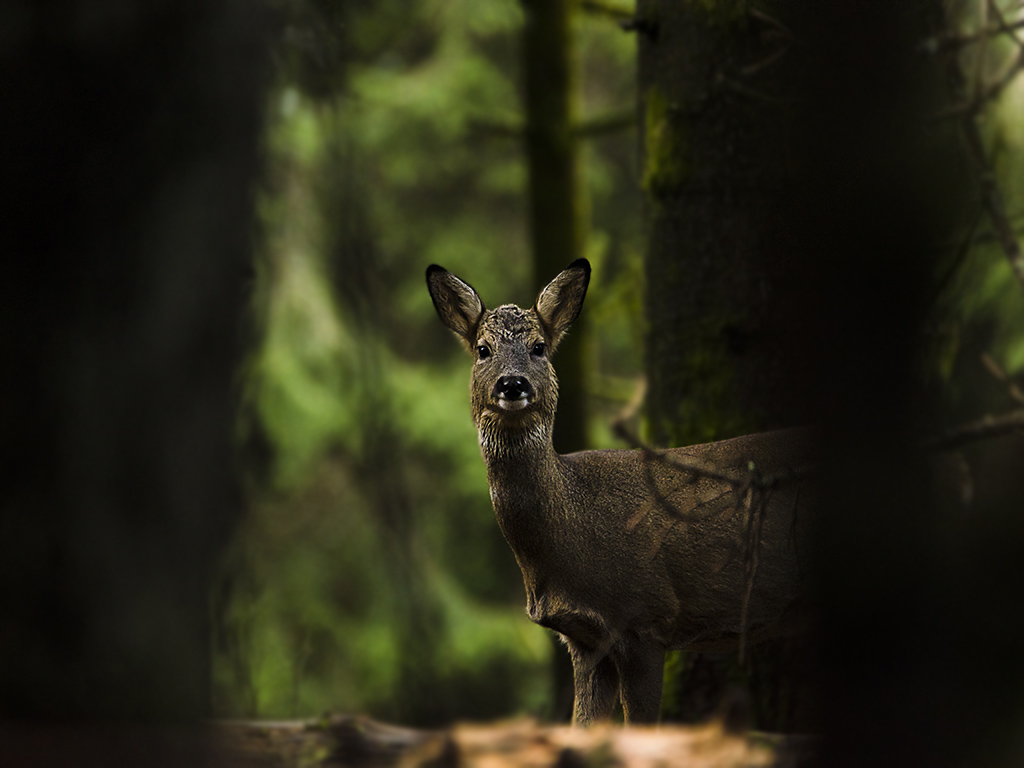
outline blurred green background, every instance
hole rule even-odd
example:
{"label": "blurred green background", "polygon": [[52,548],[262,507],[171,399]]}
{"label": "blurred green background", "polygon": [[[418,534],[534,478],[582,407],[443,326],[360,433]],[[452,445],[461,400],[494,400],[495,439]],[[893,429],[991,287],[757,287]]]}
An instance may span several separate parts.
{"label": "blurred green background", "polygon": [[[275,82],[267,103],[266,180],[258,193],[259,245],[253,308],[258,338],[243,376],[245,408],[240,427],[246,458],[249,516],[228,560],[215,662],[217,711],[221,714],[284,718],[340,709],[414,724],[524,712],[547,715],[551,706],[549,633],[525,620],[520,573],[494,522],[468,401],[469,362],[459,344],[438,322],[422,278],[426,265],[436,261],[473,283],[488,304],[534,301],[526,215],[520,72],[522,9],[517,0],[389,1],[369,3],[282,3]],[[627,125],[589,140],[582,154],[590,214],[585,250],[596,270],[587,307],[592,420],[603,444],[609,444],[607,415],[632,396],[641,364],[639,222],[635,135],[635,42],[608,15],[578,14],[576,30],[583,115],[627,114]]]}
{"label": "blurred green background", "polygon": [[[553,275],[533,275],[527,232],[526,167],[522,145],[522,8],[518,0],[381,0],[337,4],[319,0],[279,0],[274,81],[266,104],[265,179],[258,191],[258,247],[252,305],[254,344],[239,383],[245,399],[239,425],[246,481],[247,520],[232,546],[216,601],[215,710],[221,716],[284,718],[342,710],[410,724],[553,712],[550,633],[525,620],[519,571],[494,522],[468,404],[468,362],[457,342],[438,324],[422,279],[425,266],[438,262],[473,284],[487,303],[533,303],[533,283]],[[616,447],[608,423],[636,394],[643,368],[642,229],[636,130],[636,38],[620,30],[615,13],[580,10],[574,18],[582,117],[611,117],[581,148],[586,207],[585,253],[596,269],[585,309],[586,400],[592,447]],[[1024,371],[1024,302],[1004,255],[983,221],[963,226],[966,246],[937,244],[950,258],[937,259],[927,370],[950,424],[1007,407],[1005,390],[977,360],[984,351],[1011,376]],[[1024,206],[1024,86],[1015,81],[987,112],[982,124],[1015,225]],[[987,47],[983,67],[996,68],[1013,47],[1001,38]],[[962,3],[953,15],[967,32],[977,23],[976,4]]]}

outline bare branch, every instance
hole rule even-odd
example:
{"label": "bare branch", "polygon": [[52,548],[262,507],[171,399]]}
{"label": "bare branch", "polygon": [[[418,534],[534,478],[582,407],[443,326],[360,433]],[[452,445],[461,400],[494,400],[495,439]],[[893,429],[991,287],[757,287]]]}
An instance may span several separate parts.
{"label": "bare branch", "polygon": [[748,14],[753,18],[771,27],[780,33],[786,38],[792,41],[796,41],[797,37],[789,28],[777,19],[762,11],[757,9],[751,9]]}
{"label": "bare branch", "polygon": [[1024,67],[1024,48],[1020,48],[1017,55],[1012,59],[1002,72],[986,85],[980,84],[976,86],[975,95],[966,102],[956,104],[938,111],[935,115],[937,119],[956,117],[973,116],[988,102],[996,98],[1016,77]]}
{"label": "bare branch", "polygon": [[[735,546],[743,553],[744,575],[744,587],[741,604],[739,651],[740,664],[745,660],[748,640],[749,607],[758,570],[762,532],[772,490],[781,485],[804,479],[815,471],[816,467],[796,467],[765,474],[752,461],[747,464],[746,470],[735,475],[722,471],[710,464],[688,457],[684,458],[650,447],[631,434],[625,426],[625,418],[619,418],[611,425],[614,433],[629,444],[641,450],[646,457],[695,476],[712,479],[729,485],[735,498],[734,511],[745,515],[746,525],[744,534]],[[670,502],[663,498],[659,502],[676,517],[685,519],[681,511],[673,508]],[[634,526],[645,508],[628,524]]]}
{"label": "bare branch", "polygon": [[933,305],[940,298],[955,274],[963,264],[975,241],[974,236],[983,211],[980,207],[971,223],[965,236],[959,246],[953,260],[936,285],[928,305]]}
{"label": "bare branch", "polygon": [[973,116],[967,116],[962,123],[969,156],[977,171],[982,201],[1000,244],[1019,282],[1024,288],[1024,256],[1011,223],[1007,215],[1002,195],[996,181],[995,174],[987,159],[978,127]]}
{"label": "bare branch", "polygon": [[633,447],[641,450],[646,457],[688,473],[726,483],[736,490],[745,484],[745,479],[723,472],[712,465],[692,458],[683,459],[669,454],[663,449],[654,448],[641,441],[629,432],[623,424],[619,423],[612,426],[615,434]]}
{"label": "bare branch", "polygon": [[997,20],[1000,31],[1012,37],[1019,46],[1024,46],[1024,41],[1017,35],[1016,30],[1021,24],[1012,25],[1006,21],[1005,15],[999,8],[995,0],[989,0],[988,4],[990,13],[994,14]]}
{"label": "bare branch", "polygon": [[770,492],[757,489],[758,481],[756,469],[752,467],[749,488],[741,495],[747,508],[747,537],[744,562],[745,578],[745,586],[741,609],[741,621],[739,657],[741,665],[745,660],[749,625],[749,606],[759,564],[760,543]]}
{"label": "bare branch", "polygon": [[[974,55],[973,70],[970,85],[972,96],[970,100],[973,104],[979,105],[983,103],[982,94],[986,89],[984,82],[984,66],[990,37],[986,36],[980,40]],[[984,29],[988,27],[988,17],[989,3],[985,1],[978,4],[978,10],[979,18],[978,27]]]}
{"label": "bare branch", "polygon": [[622,421],[616,420],[611,426],[614,434],[632,447],[642,450],[646,456],[666,465],[694,475],[719,481],[729,485],[735,492],[751,486],[760,491],[770,490],[782,485],[806,479],[817,471],[817,466],[809,465],[789,467],[770,473],[762,473],[752,462],[747,466],[746,470],[738,474],[731,474],[712,465],[689,457],[681,458],[668,452],[671,449],[661,449],[653,447],[640,440],[628,430]]}
{"label": "bare branch", "polygon": [[924,448],[938,451],[952,449],[982,439],[997,437],[1024,430],[1024,408],[998,416],[986,416],[976,421],[955,428],[938,437],[932,438],[924,442]]}
{"label": "bare branch", "polygon": [[783,46],[763,59],[739,70],[740,75],[744,77],[750,77],[771,66],[783,58],[790,50],[789,46]]}
{"label": "bare branch", "polygon": [[995,360],[987,353],[982,353],[980,357],[982,363],[993,377],[1006,386],[1009,396],[1018,403],[1024,405],[1024,393]]}
{"label": "bare branch", "polygon": [[935,36],[927,39],[920,45],[924,49],[931,52],[937,52],[941,50],[954,50],[976,44],[985,39],[1004,34],[1013,34],[1016,30],[1024,28],[1024,19],[1015,22],[993,25],[972,33],[961,34],[952,32]]}
{"label": "bare branch", "polygon": [[633,19],[635,15],[635,11],[631,8],[627,6],[601,0],[581,0],[578,6],[580,10],[595,15],[604,16],[619,20]]}
{"label": "bare branch", "polygon": [[575,126],[575,134],[581,138],[591,138],[636,128],[637,116],[635,109],[628,109],[587,118]]}
{"label": "bare branch", "polygon": [[791,99],[782,98],[761,92],[746,85],[719,72],[716,79],[717,83],[738,94],[755,101],[776,106],[791,106],[797,102]]}

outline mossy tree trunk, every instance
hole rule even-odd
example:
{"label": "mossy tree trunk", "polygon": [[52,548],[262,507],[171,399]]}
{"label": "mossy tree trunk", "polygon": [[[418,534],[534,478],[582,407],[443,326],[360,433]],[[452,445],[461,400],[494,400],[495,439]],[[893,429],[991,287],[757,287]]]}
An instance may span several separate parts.
{"label": "mossy tree trunk", "polygon": [[[648,239],[645,266],[647,325],[646,359],[648,440],[662,446],[700,443],[791,425],[798,419],[785,389],[786,373],[779,368],[781,295],[780,244],[772,235],[784,179],[793,82],[789,32],[770,17],[750,12],[751,4],[740,0],[667,2],[660,0],[640,0],[637,6],[644,190]],[[758,688],[777,694],[791,685],[778,660],[784,651],[780,647],[764,661],[762,649],[741,668],[736,655],[677,654],[669,658],[664,709],[667,717],[694,720],[707,716],[717,705],[729,680],[764,681]],[[760,727],[783,728],[792,714],[764,706],[758,713]]]}
{"label": "mossy tree trunk", "polygon": [[648,413],[652,441],[666,446],[704,442],[784,425],[791,415],[779,390],[782,379],[774,361],[778,340],[768,319],[777,308],[777,273],[771,268],[777,251],[767,235],[777,212],[776,196],[784,171],[787,106],[792,90],[786,52],[790,42],[779,29],[746,13],[748,3],[737,0],[666,2],[640,0],[637,17],[653,26],[640,34],[639,72],[643,114],[643,174],[648,232],[646,270]]}

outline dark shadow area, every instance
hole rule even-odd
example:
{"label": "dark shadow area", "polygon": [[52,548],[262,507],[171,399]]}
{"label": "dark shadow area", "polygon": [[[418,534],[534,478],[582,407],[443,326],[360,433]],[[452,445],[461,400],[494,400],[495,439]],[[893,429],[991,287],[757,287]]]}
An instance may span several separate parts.
{"label": "dark shadow area", "polygon": [[[210,660],[209,594],[217,563],[241,510],[235,468],[236,374],[244,340],[242,323],[252,260],[252,186],[259,172],[258,153],[267,65],[265,13],[256,5],[232,2],[136,3],[71,1],[4,4],[0,11],[0,77],[5,85],[0,137],[4,160],[0,217],[0,719],[0,762],[5,765],[196,764],[204,747],[186,728],[209,714]],[[153,735],[155,727],[175,726],[181,738]]]}

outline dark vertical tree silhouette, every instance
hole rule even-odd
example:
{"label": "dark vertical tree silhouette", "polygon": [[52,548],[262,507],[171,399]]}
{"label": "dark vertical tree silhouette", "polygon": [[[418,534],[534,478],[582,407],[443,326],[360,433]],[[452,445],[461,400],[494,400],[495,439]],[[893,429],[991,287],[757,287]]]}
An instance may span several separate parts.
{"label": "dark vertical tree silhouette", "polygon": [[[796,424],[802,421],[789,394],[788,372],[778,365],[785,342],[782,318],[787,276],[779,267],[786,247],[773,240],[786,178],[795,83],[793,34],[782,22],[737,3],[641,3],[637,7],[642,130],[643,176],[648,237],[645,259],[647,328],[646,369],[648,384],[647,414],[651,440],[658,445],[696,444]],[[690,653],[671,662],[675,678],[666,693],[668,715],[691,720],[707,716],[717,706],[728,679],[742,676],[735,656]],[[779,658],[787,644],[773,642],[771,654],[755,647],[750,681],[764,696],[758,706],[761,728],[793,727],[800,706],[792,669],[784,670]]]}
{"label": "dark vertical tree silhouette", "polygon": [[828,3],[805,11],[803,38],[814,41],[800,111],[798,172],[786,225],[794,236],[794,261],[805,281],[800,305],[806,330],[786,358],[798,374],[797,391],[827,406],[825,515],[816,585],[821,615],[822,699],[827,745],[822,762],[831,765],[1008,765],[1019,758],[1021,666],[1011,650],[1021,631],[1021,619],[1000,609],[1024,580],[1022,559],[1009,553],[1023,540],[1020,500],[1024,495],[1020,473],[1007,469],[1022,460],[1020,440],[993,442],[968,455],[976,495],[969,518],[936,504],[925,460],[916,445],[934,416],[919,379],[923,324],[930,281],[942,243],[956,243],[953,227],[964,219],[965,190],[972,189],[959,136],[934,120],[950,99],[940,64],[920,44],[944,31],[942,2],[901,5]]}
{"label": "dark vertical tree silhouette", "polygon": [[[651,3],[637,8],[645,118],[646,182],[651,239],[649,255],[651,418],[654,438],[670,442],[726,436],[693,432],[704,420],[717,430],[761,428],[790,420],[818,422],[822,428],[821,506],[815,562],[809,581],[817,611],[818,709],[825,734],[823,765],[1011,765],[1022,676],[1011,649],[1021,630],[1019,616],[1002,610],[1024,578],[1022,560],[1010,554],[1024,538],[1020,510],[1020,436],[982,441],[952,463],[921,451],[921,437],[936,430],[936,415],[921,376],[925,321],[934,275],[951,262],[965,214],[965,190],[986,196],[986,178],[978,180],[957,126],[938,120],[956,100],[942,59],[922,41],[946,39],[943,3],[773,5],[778,19],[736,3]],[[943,496],[953,483],[936,483],[929,465],[952,466],[962,460],[974,479],[970,518]],[[792,77],[780,91],[752,79],[793,57]],[[746,47],[759,28],[783,43],[777,54]],[[788,140],[779,144],[769,108],[785,107]],[[724,423],[719,416],[733,407],[754,418]],[[952,431],[957,447],[977,430]]]}
{"label": "dark vertical tree silhouette", "polygon": [[[6,99],[0,134],[5,156],[0,239],[0,478],[0,638],[0,714],[7,719],[109,720],[134,723],[193,722],[206,715],[209,705],[209,590],[219,555],[240,511],[233,461],[235,367],[239,356],[251,254],[250,231],[266,60],[263,13],[248,4],[225,2],[157,3],[134,7],[69,0],[6,8],[4,24],[10,33],[0,57]],[[18,741],[0,741],[15,751],[0,762],[17,765]],[[80,744],[67,760],[92,760]]]}
{"label": "dark vertical tree silhouette", "polygon": [[[525,117],[524,136],[528,173],[528,207],[534,295],[566,265],[582,255],[585,241],[586,194],[580,178],[578,120],[578,65],[573,37],[574,4],[568,0],[523,0],[525,23],[522,36]],[[556,451],[567,453],[588,447],[583,355],[586,320],[582,316],[558,350],[558,373],[561,398],[553,436]],[[555,640],[553,667],[554,717],[566,720],[572,713],[572,669],[562,643]]]}
{"label": "dark vertical tree silhouette", "polygon": [[[578,119],[578,65],[573,36],[574,4],[568,0],[523,0],[526,17],[523,33],[523,62],[525,86],[525,142],[528,172],[528,205],[533,266],[534,291],[538,291],[567,264],[583,255],[586,220],[586,194],[580,178]],[[586,325],[578,325],[558,351],[558,368],[562,397],[554,432],[555,449],[563,453],[587,448],[586,406],[583,394],[583,342]]]}

